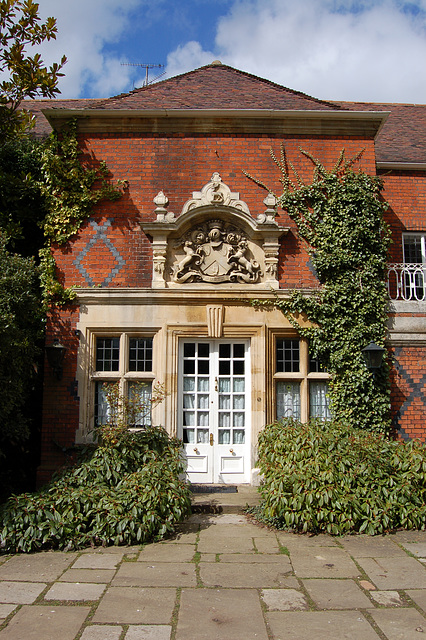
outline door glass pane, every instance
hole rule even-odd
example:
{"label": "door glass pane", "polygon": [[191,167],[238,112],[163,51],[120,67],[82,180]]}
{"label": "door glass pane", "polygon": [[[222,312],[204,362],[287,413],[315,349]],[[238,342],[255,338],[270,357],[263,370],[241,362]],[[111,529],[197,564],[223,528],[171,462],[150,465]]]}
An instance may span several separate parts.
{"label": "door glass pane", "polygon": [[209,396],[207,395],[200,395],[202,394],[198,395],[198,400],[197,405],[199,409],[208,409],[209,407]]}
{"label": "door glass pane", "polygon": [[200,375],[204,375],[209,374],[210,365],[209,360],[199,360],[198,363],[198,374]]}
{"label": "door glass pane", "polygon": [[229,427],[231,426],[230,419],[230,415],[229,413],[221,412],[219,415],[219,426],[222,427]]}
{"label": "door glass pane", "polygon": [[195,378],[185,377],[183,383],[183,387],[184,391],[194,391],[195,389]]}
{"label": "door glass pane", "polygon": [[191,358],[195,357],[195,343],[185,343],[184,346],[184,358],[193,357]]}
{"label": "door glass pane", "polygon": [[208,392],[209,390],[209,378],[198,378],[197,388],[198,392]]}
{"label": "door glass pane", "polygon": [[209,430],[207,429],[197,429],[197,443],[200,444],[208,444],[209,440]]}
{"label": "door glass pane", "polygon": [[230,361],[228,360],[220,360],[219,363],[219,375],[229,375],[231,372]]}
{"label": "door glass pane", "polygon": [[219,358],[224,359],[229,359],[231,356],[231,344],[225,344],[219,344]]}
{"label": "door glass pane", "polygon": [[243,412],[234,412],[233,415],[233,426],[236,427],[241,427],[245,426],[245,419],[244,421],[245,416]]}
{"label": "door glass pane", "polygon": [[245,442],[245,431],[242,429],[234,429],[233,432],[233,444],[244,444]]}
{"label": "door glass pane", "polygon": [[190,374],[188,375],[195,374],[195,360],[184,360],[184,374]]}
{"label": "door glass pane", "polygon": [[194,396],[191,394],[185,394],[183,398],[183,405],[185,409],[194,409]]}
{"label": "door glass pane", "polygon": [[219,389],[219,393],[229,393],[231,389],[230,379],[228,378],[220,378],[218,387]]}
{"label": "door glass pane", "polygon": [[198,421],[197,419],[198,426],[202,427],[209,426],[209,416],[208,412],[197,411]]}
{"label": "door glass pane", "polygon": [[245,345],[243,344],[234,344],[233,347],[233,352],[234,358],[240,358],[244,359],[245,355]]}
{"label": "door glass pane", "polygon": [[219,432],[219,436],[218,438],[219,444],[230,444],[230,431],[228,430],[224,430],[220,429]]}
{"label": "door glass pane", "polygon": [[220,395],[219,398],[219,409],[226,410],[230,410],[231,406],[230,400],[230,396],[228,395]]}
{"label": "door glass pane", "polygon": [[210,352],[210,345],[207,343],[198,343],[198,357],[203,358],[209,358]]}
{"label": "door glass pane", "polygon": [[195,444],[195,430],[193,429],[184,429],[183,432],[183,442],[186,444]]}
{"label": "door glass pane", "polygon": [[238,393],[239,391],[240,393],[245,391],[245,379],[243,378],[234,378],[233,383],[233,391]]}
{"label": "door glass pane", "polygon": [[184,426],[195,426],[195,412],[189,411],[184,411],[183,414],[183,420]]}
{"label": "door glass pane", "polygon": [[300,383],[296,382],[277,381],[276,388],[277,419],[280,419],[290,417],[300,419]]}
{"label": "door glass pane", "polygon": [[244,395],[234,395],[233,400],[233,408],[236,409],[241,410],[245,408],[245,399]]}
{"label": "door glass pane", "polygon": [[244,364],[245,364],[243,360],[235,360],[233,363],[233,374],[236,375],[244,375],[245,370],[244,368]]}

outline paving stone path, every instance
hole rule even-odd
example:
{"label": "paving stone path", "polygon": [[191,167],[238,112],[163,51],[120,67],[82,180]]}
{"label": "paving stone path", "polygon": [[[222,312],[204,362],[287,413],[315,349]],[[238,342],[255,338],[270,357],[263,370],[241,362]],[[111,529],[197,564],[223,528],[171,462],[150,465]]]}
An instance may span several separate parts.
{"label": "paving stone path", "polygon": [[336,538],[324,535],[311,537],[270,531],[239,515],[193,515],[174,539],[143,547],[116,547],[75,552],[47,552],[28,555],[0,556],[0,640],[307,640],[420,640],[426,637],[426,532],[400,532],[382,537],[350,536]]}

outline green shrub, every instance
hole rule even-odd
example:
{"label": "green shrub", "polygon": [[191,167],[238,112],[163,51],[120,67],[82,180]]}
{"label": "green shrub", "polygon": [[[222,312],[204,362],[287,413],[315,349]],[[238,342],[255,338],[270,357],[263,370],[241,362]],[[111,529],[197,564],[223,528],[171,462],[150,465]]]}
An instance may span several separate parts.
{"label": "green shrub", "polygon": [[362,532],[372,535],[400,528],[411,529],[426,529],[426,446],[416,441],[405,443],[387,440],[384,436],[330,422],[312,421],[305,425],[291,418],[267,426],[261,433],[259,439],[259,466],[264,477],[259,517],[279,528],[312,533],[326,532],[337,535],[349,532]]}
{"label": "green shrub", "polygon": [[113,441],[107,440],[97,447],[86,450],[84,458],[78,465],[63,473],[44,490],[36,494],[24,494],[11,497],[0,510],[0,549],[6,552],[29,552],[49,548],[70,549],[93,545],[115,545],[141,543],[162,537],[190,512],[189,490],[185,482],[180,479],[184,471],[180,441],[170,438],[162,428],[150,427],[142,431],[121,433]]}

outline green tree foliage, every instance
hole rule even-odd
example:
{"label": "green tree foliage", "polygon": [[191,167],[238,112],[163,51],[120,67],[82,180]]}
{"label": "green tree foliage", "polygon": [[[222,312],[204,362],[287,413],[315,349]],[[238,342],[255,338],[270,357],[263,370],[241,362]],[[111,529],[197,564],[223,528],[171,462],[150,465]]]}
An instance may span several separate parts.
{"label": "green tree foliage", "polygon": [[60,70],[67,60],[63,56],[61,62],[52,64],[49,68],[45,66],[39,53],[35,52],[33,48],[42,43],[56,38],[56,20],[50,16],[43,24],[39,15],[39,5],[31,0],[0,0],[0,72],[3,78],[0,84],[0,141],[25,133],[31,124],[32,118],[30,113],[19,108],[23,98],[34,98],[38,96],[53,98],[58,92],[57,84],[59,77],[63,75]]}
{"label": "green tree foliage", "polygon": [[0,227],[9,239],[9,248],[24,256],[37,256],[40,248],[44,243],[44,236],[41,224],[47,213],[45,199],[41,192],[40,185],[42,176],[41,151],[44,143],[28,137],[11,140],[0,146]]}
{"label": "green tree foliage", "polygon": [[39,342],[41,334],[41,308],[38,273],[33,259],[10,253],[6,248],[6,238],[0,233],[0,384],[2,391],[0,395],[0,456],[3,442],[21,442],[28,436],[28,411],[25,406],[27,397],[35,378]]}
{"label": "green tree foliage", "polygon": [[380,534],[400,528],[409,529],[426,529],[426,446],[418,441],[406,443],[388,440],[385,436],[333,422],[312,421],[306,425],[290,418],[265,427],[259,437],[259,467],[265,479],[261,487],[262,501],[256,513],[260,519],[279,528],[312,533],[324,532],[336,535],[352,532]]}
{"label": "green tree foliage", "polygon": [[[363,361],[361,350],[371,342],[384,346],[386,327],[388,298],[385,280],[389,232],[382,216],[387,206],[380,197],[382,186],[380,179],[352,169],[359,156],[347,161],[342,153],[330,172],[307,152],[301,152],[312,161],[315,170],[311,184],[304,184],[293,166],[287,162],[283,149],[280,159],[273,157],[282,172],[283,193],[278,196],[278,203],[296,223],[299,236],[306,244],[321,287],[317,292],[292,291],[288,300],[277,299],[273,302],[286,316],[301,335],[309,339],[311,352],[319,358],[331,376],[330,385],[331,407],[335,418],[350,425],[384,433],[390,430],[390,396],[389,369],[386,362],[375,376],[368,371]],[[312,325],[307,328],[300,326],[298,319],[302,314]],[[293,182],[289,176],[289,164],[297,180]],[[266,189],[262,182],[249,176]]]}

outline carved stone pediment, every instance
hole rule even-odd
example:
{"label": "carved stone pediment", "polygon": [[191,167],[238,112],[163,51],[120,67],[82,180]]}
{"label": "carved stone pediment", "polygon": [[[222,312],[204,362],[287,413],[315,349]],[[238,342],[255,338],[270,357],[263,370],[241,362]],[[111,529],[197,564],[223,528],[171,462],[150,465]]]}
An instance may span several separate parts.
{"label": "carved stone pediment", "polygon": [[193,192],[193,197],[184,204],[181,215],[196,208],[211,205],[219,205],[231,207],[249,213],[248,205],[240,199],[239,192],[231,192],[230,188],[223,182],[218,172],[214,172],[212,176],[211,181],[204,186],[201,191],[197,191]]}
{"label": "carved stone pediment", "polygon": [[173,281],[178,283],[193,282],[223,283],[227,282],[250,283],[255,283],[259,281],[261,274],[260,265],[254,258],[249,246],[246,234],[240,229],[231,224],[227,224],[220,220],[213,220],[194,227],[182,237],[178,243],[183,249],[185,256],[173,265],[172,274]]}
{"label": "carved stone pediment", "polygon": [[278,288],[277,270],[279,246],[279,238],[289,231],[275,222],[275,198],[270,195],[264,201],[267,206],[265,213],[259,212],[256,219],[253,218],[246,203],[240,199],[239,193],[233,192],[223,183],[219,174],[215,171],[210,181],[199,191],[194,191],[192,198],[185,203],[179,216],[167,211],[169,200],[163,191],[154,198],[156,218],[154,222],[141,222],[142,229],[152,238],[153,258],[152,288],[181,287],[199,284],[203,286],[210,284],[222,286],[243,285],[266,286],[270,288]]}

